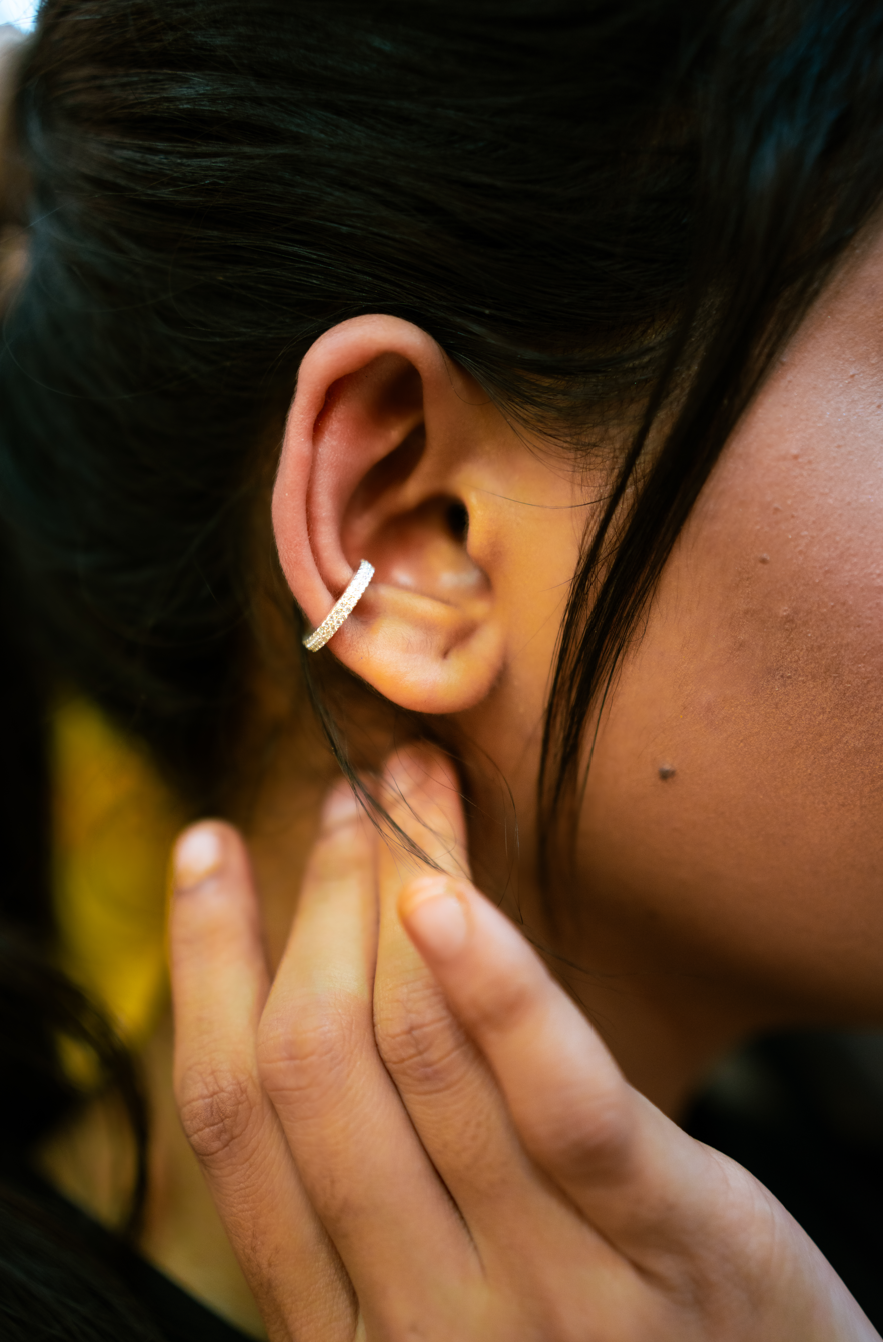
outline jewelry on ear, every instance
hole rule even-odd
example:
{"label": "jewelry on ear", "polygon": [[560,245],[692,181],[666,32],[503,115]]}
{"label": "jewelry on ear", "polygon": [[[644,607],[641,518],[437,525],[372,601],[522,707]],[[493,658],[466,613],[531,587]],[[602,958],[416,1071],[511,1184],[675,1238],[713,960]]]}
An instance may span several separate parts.
{"label": "jewelry on ear", "polygon": [[375,572],[373,565],[363,559],[345,590],[328,615],[314,631],[303,638],[303,644],[311,653],[320,650],[334,635],[350,615],[367,588]]}

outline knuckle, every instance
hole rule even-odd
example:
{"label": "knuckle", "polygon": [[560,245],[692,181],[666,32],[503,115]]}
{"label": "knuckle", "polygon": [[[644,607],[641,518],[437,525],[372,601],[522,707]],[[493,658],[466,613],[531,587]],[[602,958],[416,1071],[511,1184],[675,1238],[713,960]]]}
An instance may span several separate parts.
{"label": "knuckle", "polygon": [[482,983],[480,992],[476,992],[466,1004],[469,1026],[480,1035],[492,1035],[516,1029],[536,1006],[536,985],[530,978],[518,973],[507,975],[495,975]]}
{"label": "knuckle", "polygon": [[396,1081],[409,1088],[436,1094],[450,1085],[452,1077],[468,1064],[472,1051],[469,1042],[439,995],[412,988],[387,998],[375,1008],[375,1034],[378,1050],[386,1068]]}
{"label": "knuckle", "polygon": [[284,1014],[271,1015],[262,1022],[258,1033],[257,1052],[258,1071],[263,1085],[274,1103],[294,1106],[306,1117],[311,1109],[323,1108],[331,1094],[344,1090],[354,1062],[362,1047],[366,1014],[364,1006],[344,995],[333,997],[310,997],[287,1007]]}
{"label": "knuckle", "polygon": [[540,1106],[539,1112],[535,1114],[530,1144],[542,1153],[542,1163],[553,1168],[555,1172],[574,1180],[590,1177],[594,1182],[609,1177],[621,1179],[632,1150],[633,1123],[625,1084],[614,1081],[600,1087],[589,1097],[582,1096],[579,1102]]}
{"label": "knuckle", "polygon": [[228,1067],[203,1067],[189,1070],[178,1079],[176,1090],[180,1119],[186,1136],[197,1157],[204,1163],[216,1163],[241,1148],[248,1135],[254,1116],[260,1112],[261,1103],[259,1087],[250,1075],[236,1072]]}

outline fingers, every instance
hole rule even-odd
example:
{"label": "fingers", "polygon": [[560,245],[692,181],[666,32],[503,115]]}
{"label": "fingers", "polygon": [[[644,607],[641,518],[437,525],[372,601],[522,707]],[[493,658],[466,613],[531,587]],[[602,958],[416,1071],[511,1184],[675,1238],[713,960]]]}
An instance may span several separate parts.
{"label": "fingers", "polygon": [[446,760],[437,752],[412,748],[399,753],[385,779],[387,811],[392,822],[414,847],[410,851],[399,835],[380,845],[378,853],[379,939],[374,994],[374,1026],[379,1051],[431,1158],[457,1202],[467,1189],[474,1150],[462,1150],[463,1132],[498,1134],[510,1124],[488,1065],[452,1013],[439,985],[403,929],[397,910],[397,895],[408,877],[431,869],[412,850],[458,874],[468,870],[458,782]]}
{"label": "fingers", "polygon": [[652,1250],[662,1225],[670,1248],[674,1206],[685,1234],[693,1235],[701,1201],[691,1196],[698,1181],[709,1188],[705,1151],[628,1085],[599,1036],[557,984],[513,925],[466,882],[435,875],[416,879],[400,894],[399,909],[405,928],[436,977],[452,1009],[491,1067],[505,1098],[514,1126],[527,1152],[584,1213],[588,1220],[629,1255]]}
{"label": "fingers", "polygon": [[170,939],[175,1026],[175,1090],[183,1127],[204,1171],[223,1222],[273,1338],[300,1336],[331,1342],[353,1335],[354,1306],[340,1261],[305,1194],[280,1125],[259,1081],[254,1039],[269,987],[256,903],[245,847],[234,829],[215,821],[190,828],[178,842],[175,858],[175,895],[171,912]]}
{"label": "fingers", "polygon": [[[379,1050],[426,1149],[464,1217],[486,1268],[496,1272],[503,1264],[524,1273],[525,1225],[530,1224],[529,1257],[533,1257],[533,1235],[554,1235],[573,1214],[553,1195],[520,1143],[499,1086],[481,1052],[452,1013],[440,986],[404,930],[396,906],[404,876],[432,870],[399,843],[391,842],[380,847],[378,866],[381,917],[374,999],[375,1027]],[[397,756],[387,774],[387,805],[391,820],[433,861],[453,872],[468,873],[463,815],[458,779],[440,752],[412,747]]]}
{"label": "fingers", "polygon": [[456,772],[446,756],[437,750],[423,744],[407,746],[397,751],[388,762],[384,778],[384,797],[387,813],[395,828],[379,857],[384,868],[398,877],[398,889],[411,876],[425,873],[433,863],[449,874],[469,878],[470,872],[460,784]]}
{"label": "fingers", "polygon": [[463,1296],[464,1285],[475,1269],[475,1257],[457,1214],[424,1151],[375,1047],[372,998],[377,929],[375,878],[376,833],[344,784],[326,806],[322,832],[311,857],[294,926],[261,1023],[259,1038],[260,1073],[293,1149],[307,1192],[338,1249],[355,1287],[364,1317],[386,1335],[407,1335],[416,1318],[443,1318],[449,1294]]}

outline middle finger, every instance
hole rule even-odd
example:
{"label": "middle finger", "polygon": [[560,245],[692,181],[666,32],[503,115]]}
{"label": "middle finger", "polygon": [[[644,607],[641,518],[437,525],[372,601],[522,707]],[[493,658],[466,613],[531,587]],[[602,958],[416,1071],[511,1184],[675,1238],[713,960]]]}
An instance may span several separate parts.
{"label": "middle finger", "polygon": [[376,834],[345,784],[332,794],[309,866],[293,929],[261,1023],[259,1054],[262,1079],[276,1109],[311,1200],[342,1257],[367,1320],[379,1321],[387,1332],[407,1328],[418,1317],[441,1319],[447,1311],[438,1291],[440,1282],[457,1294],[475,1270],[474,1253],[451,1201],[421,1146],[409,1118],[377,1052],[372,1021],[372,993],[377,921],[375,878]]}

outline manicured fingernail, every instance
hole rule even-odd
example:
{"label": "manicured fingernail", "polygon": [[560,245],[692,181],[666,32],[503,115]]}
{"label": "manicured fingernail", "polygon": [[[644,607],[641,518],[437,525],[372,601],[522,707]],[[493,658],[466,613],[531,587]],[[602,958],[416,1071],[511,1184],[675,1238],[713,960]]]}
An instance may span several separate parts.
{"label": "manicured fingernail", "polygon": [[355,820],[359,815],[361,808],[359,801],[348,781],[342,780],[334,786],[326,798],[322,811],[322,822],[323,828],[333,828]]}
{"label": "manicured fingernail", "polygon": [[402,920],[417,946],[433,959],[444,960],[453,958],[462,948],[466,940],[468,929],[465,908],[450,880],[442,876],[428,878],[412,885],[404,892],[400,906]]}
{"label": "manicured fingernail", "polygon": [[208,825],[199,825],[191,828],[179,839],[174,851],[174,874],[176,891],[183,892],[195,888],[220,871],[224,863],[224,848],[221,837],[215,829]]}

